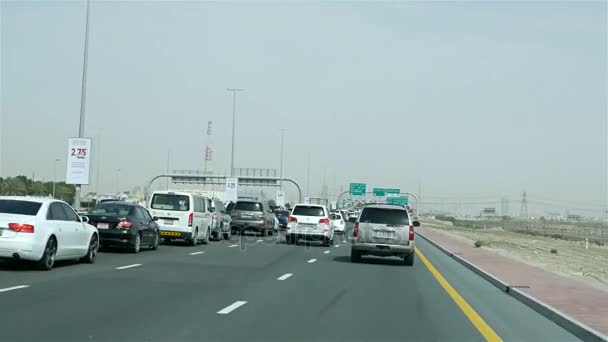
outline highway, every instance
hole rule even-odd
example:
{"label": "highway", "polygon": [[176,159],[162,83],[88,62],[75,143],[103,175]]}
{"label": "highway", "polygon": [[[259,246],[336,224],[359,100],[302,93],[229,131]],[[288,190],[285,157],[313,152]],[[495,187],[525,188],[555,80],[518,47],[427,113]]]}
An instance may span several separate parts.
{"label": "highway", "polygon": [[[362,341],[481,341],[485,340],[524,341],[577,341],[574,336],[491,285],[420,238],[416,241],[419,253],[413,267],[402,266],[396,259],[367,258],[362,264],[352,264],[347,234],[338,237],[333,247],[285,245],[273,237],[262,239],[258,237],[239,238],[192,247],[182,244],[162,245],[159,250],[130,254],[117,251],[101,252],[95,265],[60,263],[50,272],[35,271],[20,265],[0,263],[0,341]],[[419,256],[423,256],[453,290],[451,294]],[[471,309],[466,311],[453,298],[455,292]]]}

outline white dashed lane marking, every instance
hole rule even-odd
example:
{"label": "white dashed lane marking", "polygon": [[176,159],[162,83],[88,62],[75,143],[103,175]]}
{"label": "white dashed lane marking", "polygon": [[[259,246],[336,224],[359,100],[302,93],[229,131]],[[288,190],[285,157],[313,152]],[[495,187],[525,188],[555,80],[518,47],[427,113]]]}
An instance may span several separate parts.
{"label": "white dashed lane marking", "polygon": [[292,276],[294,274],[288,273],[286,274],[285,274],[277,278],[277,280],[285,280]]}
{"label": "white dashed lane marking", "polygon": [[247,303],[246,301],[238,301],[217,312],[219,314],[228,314]]}
{"label": "white dashed lane marking", "polygon": [[239,246],[235,244],[234,244],[227,247],[229,247],[230,248]]}
{"label": "white dashed lane marking", "polygon": [[331,252],[328,250],[323,252],[325,253],[323,254],[328,254]]}
{"label": "white dashed lane marking", "polygon": [[308,263],[313,263],[317,261],[317,259],[312,259],[308,260]]}
{"label": "white dashed lane marking", "polygon": [[15,286],[7,288],[0,289],[0,293],[2,292],[6,292],[19,289],[27,288],[30,286],[28,285],[17,285],[19,286]]}
{"label": "white dashed lane marking", "polygon": [[198,251],[200,252],[194,252],[188,254],[190,255],[196,255],[205,253],[205,251]]}
{"label": "white dashed lane marking", "polygon": [[133,264],[131,265],[124,266],[118,267],[115,268],[118,270],[120,270],[132,268],[142,266],[142,264]]}

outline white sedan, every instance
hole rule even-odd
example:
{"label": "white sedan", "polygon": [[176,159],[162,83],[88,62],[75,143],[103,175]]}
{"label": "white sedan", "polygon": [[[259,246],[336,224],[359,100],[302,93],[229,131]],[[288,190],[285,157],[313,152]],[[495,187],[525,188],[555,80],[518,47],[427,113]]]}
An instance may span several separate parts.
{"label": "white sedan", "polygon": [[336,212],[331,215],[332,225],[336,233],[344,233],[346,224],[344,218],[343,218],[341,213]]}
{"label": "white sedan", "polygon": [[0,196],[0,258],[6,259],[35,261],[38,269],[51,270],[56,260],[79,259],[83,262],[91,263],[95,261],[99,246],[99,238],[97,229],[78,216],[71,206],[64,202],[49,198],[27,197],[18,196],[12,197]]}

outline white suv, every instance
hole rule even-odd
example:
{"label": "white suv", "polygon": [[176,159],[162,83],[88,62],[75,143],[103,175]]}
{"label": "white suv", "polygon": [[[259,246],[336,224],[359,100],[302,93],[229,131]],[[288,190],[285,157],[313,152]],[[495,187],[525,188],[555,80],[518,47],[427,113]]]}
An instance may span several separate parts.
{"label": "white suv", "polygon": [[296,244],[300,239],[312,241],[319,241],[325,246],[333,245],[334,233],[332,222],[330,218],[330,214],[327,207],[321,205],[307,204],[297,204],[293,209],[288,219],[286,238],[288,244]]}
{"label": "white suv", "polygon": [[352,262],[361,262],[361,255],[388,256],[396,256],[402,258],[405,265],[411,266],[414,264],[415,248],[415,243],[414,239],[415,235],[414,228],[420,225],[418,221],[412,220],[406,208],[402,206],[385,204],[366,205],[362,211],[354,226],[351,253],[351,258]]}

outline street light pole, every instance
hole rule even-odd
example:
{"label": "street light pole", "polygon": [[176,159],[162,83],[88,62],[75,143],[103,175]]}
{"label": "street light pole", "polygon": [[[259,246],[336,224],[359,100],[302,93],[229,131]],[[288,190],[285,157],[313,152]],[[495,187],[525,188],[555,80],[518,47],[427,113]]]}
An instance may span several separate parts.
{"label": "street light pole", "polygon": [[116,172],[115,189],[116,187],[115,191],[117,195],[119,191],[119,189],[118,191],[119,187],[119,180],[121,169],[117,169]]}
{"label": "street light pole", "polygon": [[283,168],[284,148],[284,134],[286,130],[287,129],[280,129],[281,133],[281,138],[280,157],[280,190],[282,190],[283,180]]}
{"label": "street light pole", "polygon": [[234,175],[234,161],[235,139],[235,126],[236,104],[236,93],[240,91],[243,91],[243,89],[237,88],[228,88],[227,91],[229,91],[233,92],[233,99],[232,132],[232,137],[231,158],[231,172],[230,174],[232,178]]}
{"label": "street light pole", "polygon": [[308,152],[307,161],[307,187],[306,196],[309,197],[310,197],[310,152]]}
{"label": "street light pole", "polygon": [[53,186],[52,197],[55,198],[56,196],[56,180],[57,166],[57,162],[61,161],[59,160],[61,159],[55,159],[54,168],[53,182]]}
{"label": "street light pole", "polygon": [[[85,120],[86,94],[87,75],[88,61],[88,52],[89,30],[90,4],[90,0],[87,0],[86,5],[85,39],[84,44],[84,50],[83,67],[81,89],[81,102],[79,124],[79,128],[78,137],[81,138],[84,136]],[[74,205],[76,210],[80,209],[81,203],[81,184],[76,185],[75,201]]]}

